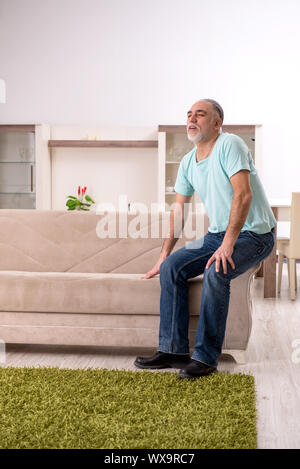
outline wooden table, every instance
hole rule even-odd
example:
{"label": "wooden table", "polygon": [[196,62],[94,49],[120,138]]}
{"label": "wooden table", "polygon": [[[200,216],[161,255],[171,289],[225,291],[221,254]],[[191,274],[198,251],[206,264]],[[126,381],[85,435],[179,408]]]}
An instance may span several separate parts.
{"label": "wooden table", "polygon": [[[258,273],[258,276],[264,276],[264,297],[269,298],[276,297],[276,250],[277,230],[277,226],[275,229],[275,243],[273,251],[263,263],[262,267]],[[269,201],[275,217],[277,221],[290,221],[290,212],[291,204],[290,199],[273,199]]]}

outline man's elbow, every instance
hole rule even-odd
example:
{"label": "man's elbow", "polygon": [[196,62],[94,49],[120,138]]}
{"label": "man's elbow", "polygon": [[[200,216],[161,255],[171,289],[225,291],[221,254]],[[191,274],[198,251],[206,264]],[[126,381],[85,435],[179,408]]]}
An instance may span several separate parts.
{"label": "man's elbow", "polygon": [[235,194],[234,198],[239,201],[240,204],[244,206],[250,206],[253,196],[252,191],[250,190],[246,191],[244,191],[237,194]]}

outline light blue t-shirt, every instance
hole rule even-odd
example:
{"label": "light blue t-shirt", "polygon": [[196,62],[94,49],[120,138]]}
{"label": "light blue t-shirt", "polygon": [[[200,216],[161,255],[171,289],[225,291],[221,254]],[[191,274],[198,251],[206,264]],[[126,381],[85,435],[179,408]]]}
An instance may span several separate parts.
{"label": "light blue t-shirt", "polygon": [[250,170],[250,183],[252,191],[252,199],[248,215],[241,231],[249,230],[261,234],[269,232],[276,224],[276,220],[269,204],[262,185],[253,162],[252,156],[246,144],[239,136],[228,133],[221,133],[218,137],[210,156],[198,162],[196,158],[196,146],[182,158],[179,168],[174,189],[177,193],[189,196],[196,191],[200,197],[210,221],[209,231],[213,233],[226,231],[228,226],[233,196],[233,189],[230,179],[234,174],[241,170]]}

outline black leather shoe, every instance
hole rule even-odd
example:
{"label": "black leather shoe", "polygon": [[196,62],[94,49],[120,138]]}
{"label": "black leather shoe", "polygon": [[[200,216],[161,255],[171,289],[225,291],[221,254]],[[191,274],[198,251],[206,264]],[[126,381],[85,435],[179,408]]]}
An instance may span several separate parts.
{"label": "black leather shoe", "polygon": [[189,363],[191,359],[189,355],[171,354],[158,351],[156,354],[150,357],[137,357],[134,363],[136,367],[144,369],[151,369],[172,368],[181,368]]}
{"label": "black leather shoe", "polygon": [[218,367],[213,366],[209,366],[199,361],[192,359],[191,358],[190,362],[185,368],[181,369],[178,376],[181,378],[196,378],[206,376],[214,372],[216,372],[217,368]]}

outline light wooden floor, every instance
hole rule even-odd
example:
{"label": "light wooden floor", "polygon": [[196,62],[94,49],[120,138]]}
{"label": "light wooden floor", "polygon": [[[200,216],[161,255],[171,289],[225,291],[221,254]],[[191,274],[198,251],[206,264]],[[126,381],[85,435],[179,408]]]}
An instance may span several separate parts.
{"label": "light wooden floor", "polygon": [[[247,365],[237,365],[230,357],[222,356],[219,363],[219,371],[241,372],[253,374],[255,378],[257,397],[258,423],[258,447],[267,449],[282,448],[300,449],[300,282],[300,266],[298,263],[298,285],[299,293],[295,302],[289,300],[286,264],[283,268],[282,293],[280,297],[273,299],[263,299],[263,278],[255,278],[253,288],[253,300],[254,306],[252,331],[247,352]],[[134,367],[133,362],[136,355],[151,355],[155,350],[129,350],[103,349],[96,347],[82,347],[18,345],[9,344],[6,348],[6,362],[0,366],[12,366],[16,367],[31,366],[56,366],[62,368],[112,368],[135,370],[143,373]],[[294,340],[298,340],[298,344],[293,347]],[[173,373],[177,370],[168,370]]]}

